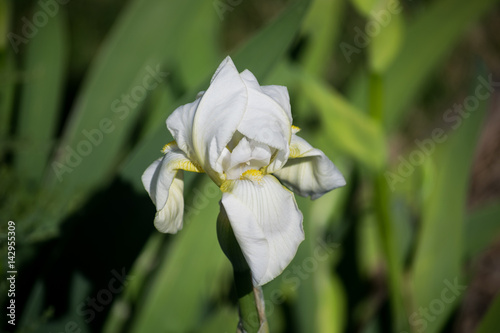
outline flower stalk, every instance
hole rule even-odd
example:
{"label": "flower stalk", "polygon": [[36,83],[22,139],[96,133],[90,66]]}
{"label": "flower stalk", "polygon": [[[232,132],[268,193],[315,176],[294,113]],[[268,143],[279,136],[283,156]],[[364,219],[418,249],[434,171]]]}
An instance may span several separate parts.
{"label": "flower stalk", "polygon": [[217,234],[220,245],[223,251],[230,261],[233,267],[233,271],[236,293],[238,299],[240,320],[238,327],[238,332],[254,333],[261,332],[263,333],[268,332],[263,302],[261,301],[262,289],[258,288],[256,294],[252,281],[251,271],[245,259],[236,239],[226,212],[222,204],[217,221]]}

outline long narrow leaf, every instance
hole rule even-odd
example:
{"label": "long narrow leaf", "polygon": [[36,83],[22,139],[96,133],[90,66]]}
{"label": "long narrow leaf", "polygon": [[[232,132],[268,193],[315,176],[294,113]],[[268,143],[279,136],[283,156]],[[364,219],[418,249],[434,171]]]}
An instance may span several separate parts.
{"label": "long narrow leaf", "polygon": [[22,84],[22,90],[17,138],[16,167],[18,174],[26,181],[38,182],[42,177],[54,143],[55,130],[58,121],[63,89],[63,84],[67,54],[67,29],[64,12],[61,12],[50,19],[46,25],[28,42],[24,65],[24,72]]}
{"label": "long narrow leaf", "polygon": [[[462,291],[461,267],[464,248],[463,242],[464,234],[465,203],[470,169],[478,135],[482,120],[486,112],[487,101],[478,101],[478,107],[470,112],[470,116],[461,123],[454,133],[449,133],[447,140],[443,145],[436,148],[436,153],[437,174],[433,190],[424,206],[420,236],[413,266],[411,279],[413,286],[414,303],[415,309],[432,307],[437,310],[435,303],[443,304],[439,311],[439,315],[432,321],[415,314],[410,317],[410,322],[418,326],[426,326],[426,332],[437,332],[446,320],[448,316],[458,302],[444,302],[450,298],[442,299],[443,290],[449,289],[458,299],[461,295]],[[471,93],[473,97],[479,82],[473,81]]]}

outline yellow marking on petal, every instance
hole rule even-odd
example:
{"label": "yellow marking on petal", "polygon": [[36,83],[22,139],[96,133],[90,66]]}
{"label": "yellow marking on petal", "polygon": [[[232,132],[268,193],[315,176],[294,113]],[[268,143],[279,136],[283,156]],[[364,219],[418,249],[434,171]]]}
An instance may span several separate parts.
{"label": "yellow marking on petal", "polygon": [[246,171],[240,176],[240,180],[249,180],[259,182],[261,181],[263,177],[263,173],[259,170],[253,169],[251,169]]}
{"label": "yellow marking on petal", "polygon": [[296,146],[295,145],[291,145],[290,148],[290,153],[289,158],[295,158],[300,157],[301,153],[300,154],[300,149]]}
{"label": "yellow marking on petal", "polygon": [[176,165],[176,169],[181,169],[187,171],[200,173],[204,173],[205,172],[202,167],[191,161],[187,160],[182,160],[184,161],[179,161]]}
{"label": "yellow marking on petal", "polygon": [[234,180],[226,180],[221,184],[220,189],[223,192],[231,192],[234,186]]}
{"label": "yellow marking on petal", "polygon": [[175,140],[173,141],[172,141],[168,143],[162,148],[161,152],[164,154],[165,154],[170,151],[174,149],[175,147],[173,146],[177,146],[177,144]]}
{"label": "yellow marking on petal", "polygon": [[295,134],[301,130],[300,128],[294,125],[291,126],[292,132],[294,134]]}

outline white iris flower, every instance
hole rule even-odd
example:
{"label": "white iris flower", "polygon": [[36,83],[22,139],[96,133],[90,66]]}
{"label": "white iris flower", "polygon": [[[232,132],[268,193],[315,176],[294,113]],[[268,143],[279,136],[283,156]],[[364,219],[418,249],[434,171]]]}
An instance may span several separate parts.
{"label": "white iris flower", "polygon": [[207,90],[200,93],[195,101],[177,108],[167,119],[167,127],[175,139],[163,149],[165,155],[152,163],[143,174],[142,181],[157,209],[154,225],[160,232],[175,233],[182,228],[184,204],[183,195],[183,170],[207,173],[222,191],[221,201],[239,245],[251,271],[254,285],[263,285],[278,276],[291,261],[304,237],[302,222],[303,216],[298,208],[293,194],[287,187],[300,195],[316,199],[332,189],[345,185],[344,177],[322,151],[314,148],[296,134],[298,128],[292,125],[291,109],[287,89],[282,86],[260,86],[253,74],[249,71],[238,72],[230,57],[226,57],[216,71]]}

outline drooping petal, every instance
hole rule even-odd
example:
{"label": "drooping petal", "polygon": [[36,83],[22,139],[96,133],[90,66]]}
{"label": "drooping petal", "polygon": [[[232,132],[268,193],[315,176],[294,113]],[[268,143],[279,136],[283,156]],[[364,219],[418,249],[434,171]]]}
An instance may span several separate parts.
{"label": "drooping petal", "polygon": [[241,120],[246,109],[248,96],[246,87],[230,57],[227,57],[220,65],[213,77],[209,87],[201,99],[194,117],[192,131],[194,150],[202,166],[216,183],[220,183],[219,177],[223,170],[218,160],[223,150],[232,138]]}
{"label": "drooping petal", "polygon": [[302,223],[303,216],[298,208],[292,193],[282,186],[276,178],[270,175],[261,176],[256,172],[246,179],[230,181],[229,186],[225,187],[221,202],[225,209],[239,245],[252,272],[254,285],[262,285],[273,279],[281,273],[295,256],[298,247],[304,238]]}
{"label": "drooping petal", "polygon": [[178,148],[175,144],[170,144],[166,153],[162,158],[158,159],[151,164],[142,175],[142,181],[145,188],[156,207],[157,213],[155,220],[155,225],[160,231],[174,233],[182,226],[183,198],[182,194],[183,186],[183,181],[182,174],[178,170],[185,170],[197,172],[202,172],[202,170],[198,169],[187,157],[183,151]]}
{"label": "drooping petal", "polygon": [[310,197],[315,200],[329,191],[342,186],[346,184],[344,177],[336,167],[321,150],[313,148],[307,141],[294,134],[291,140],[290,149],[291,153],[287,163],[283,168],[272,173],[277,177],[288,187],[301,196]]}
{"label": "drooping petal", "polygon": [[247,70],[240,73],[248,89],[248,106],[244,116],[238,127],[238,131],[249,138],[277,149],[270,164],[271,169],[277,169],[282,167],[285,163],[288,157],[289,151],[288,147],[291,135],[291,116],[289,103],[287,100],[288,93],[284,87],[273,86],[261,87],[253,74]]}
{"label": "drooping petal", "polygon": [[184,183],[183,178],[183,172],[179,170],[173,180],[168,192],[168,199],[164,207],[156,212],[154,221],[154,225],[160,232],[176,234],[182,228],[183,224],[184,201],[183,194]]}

